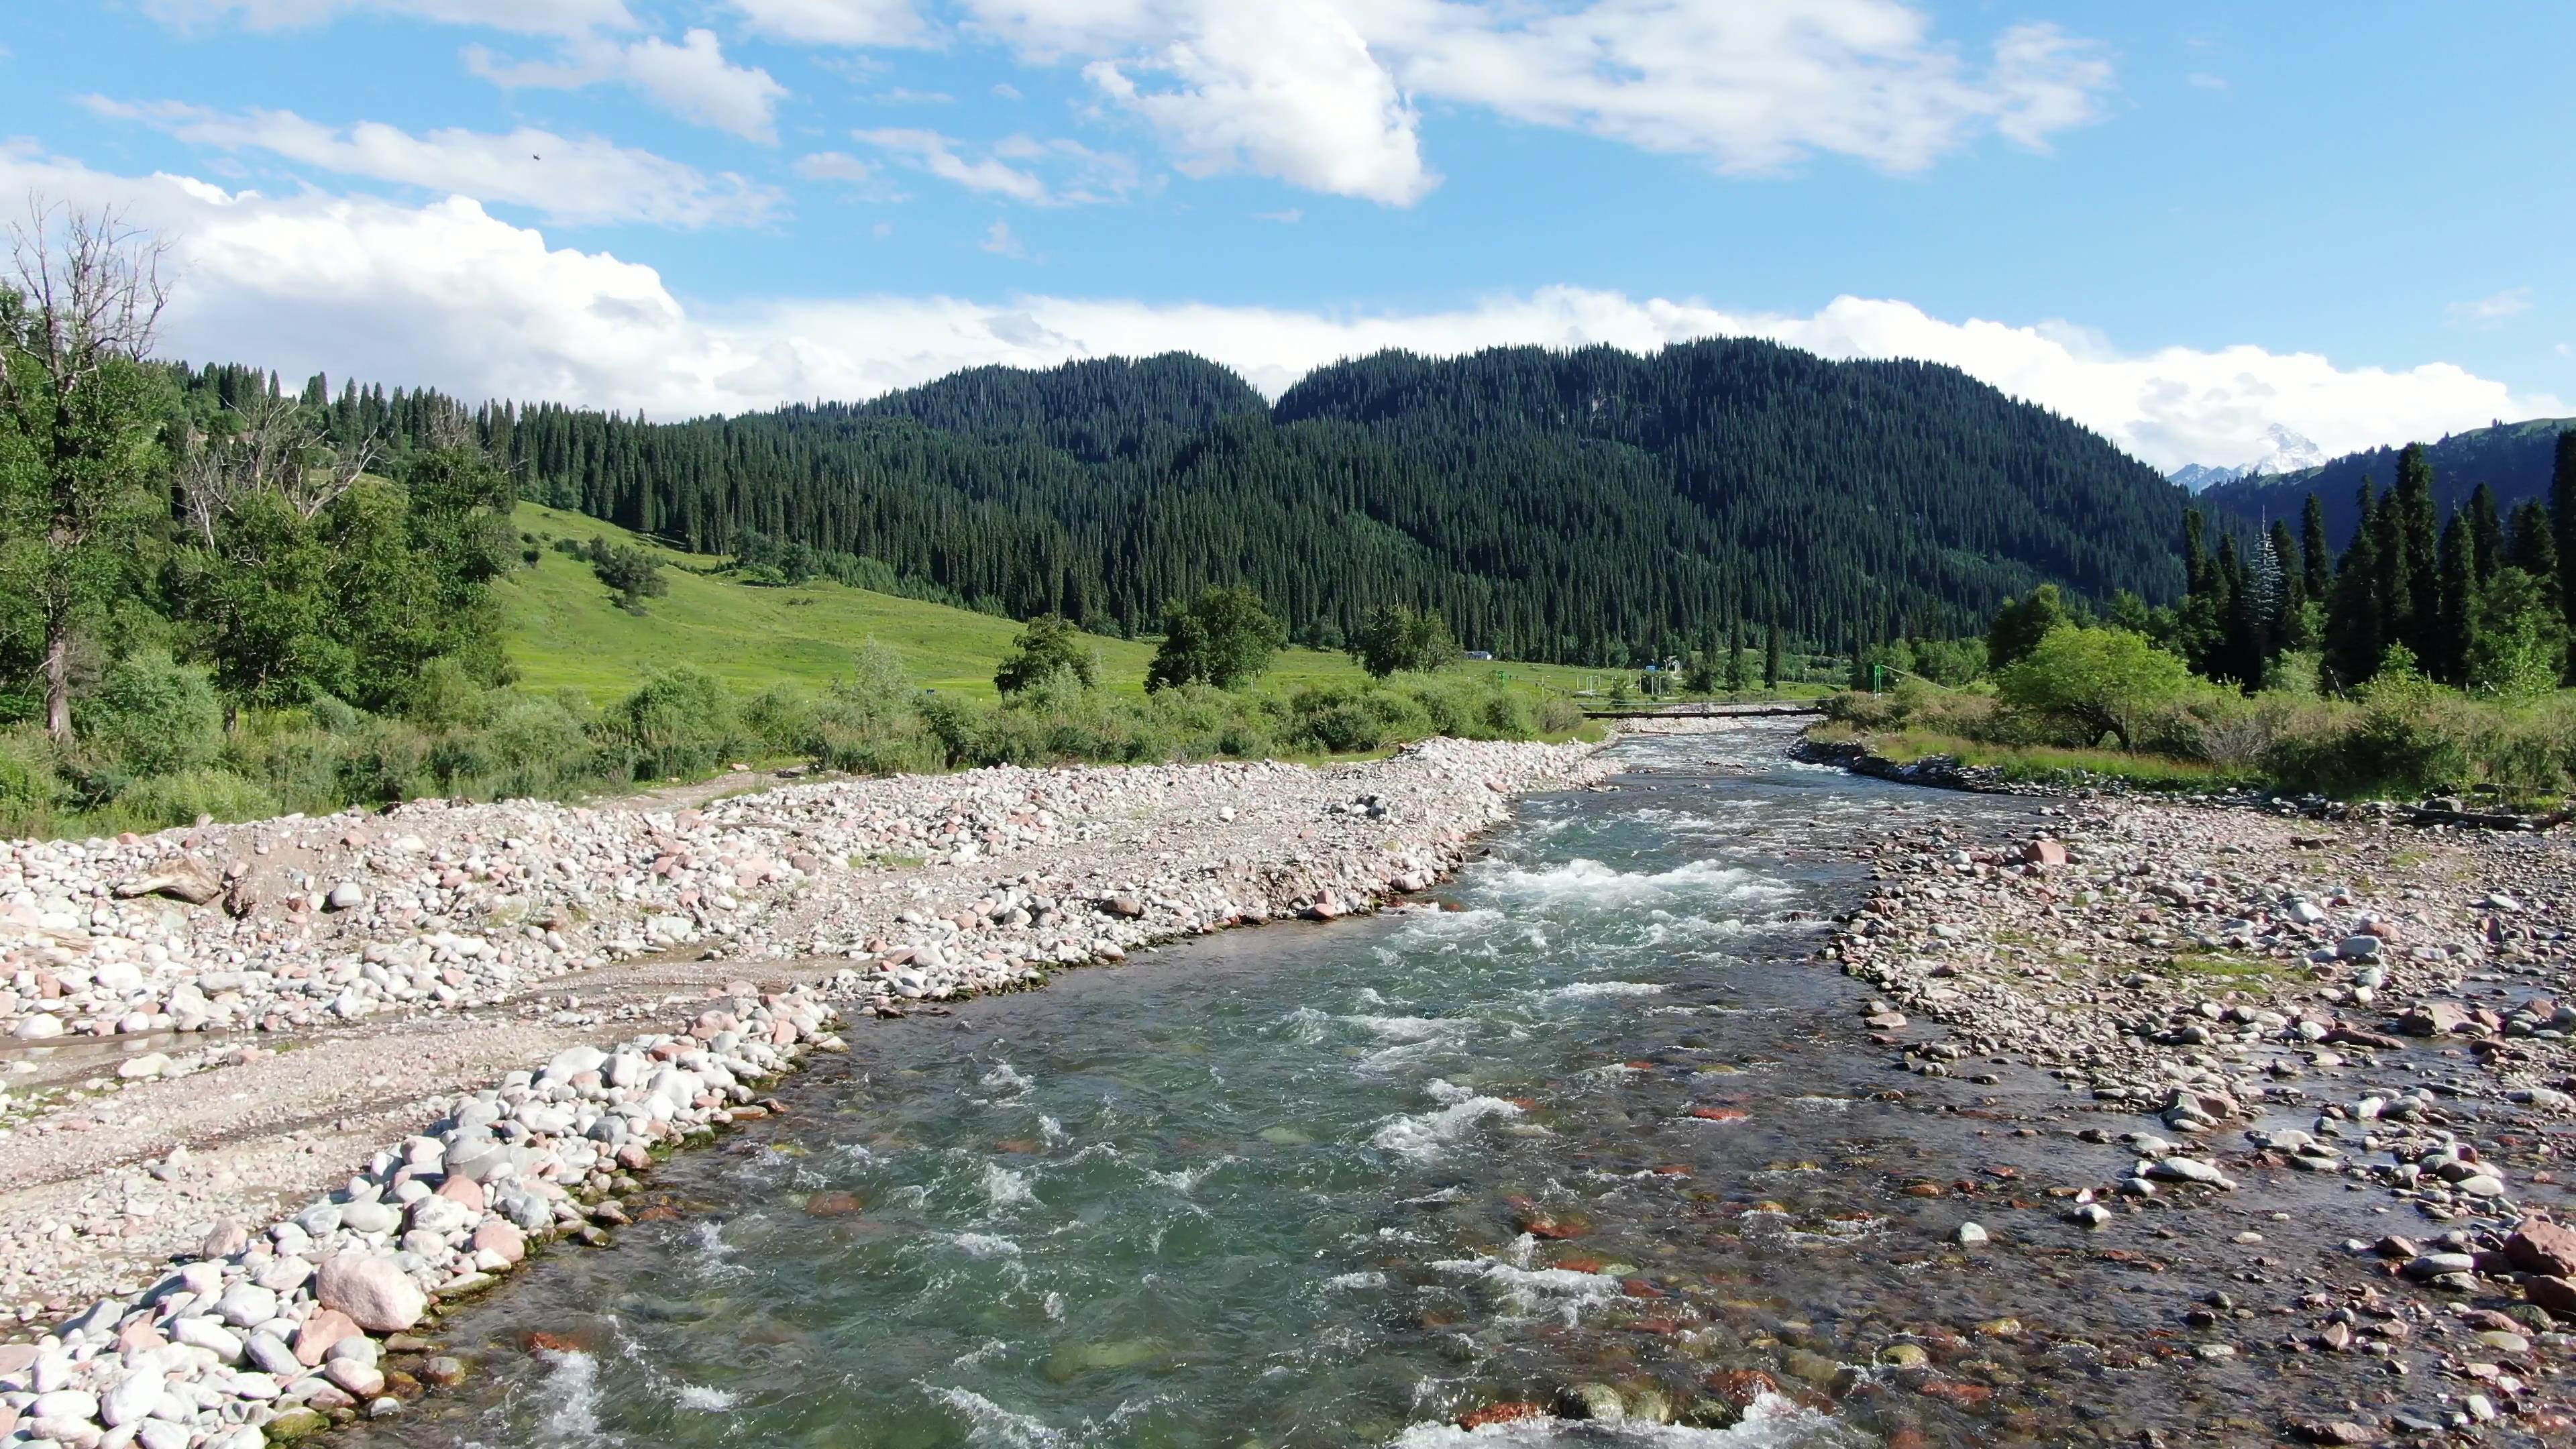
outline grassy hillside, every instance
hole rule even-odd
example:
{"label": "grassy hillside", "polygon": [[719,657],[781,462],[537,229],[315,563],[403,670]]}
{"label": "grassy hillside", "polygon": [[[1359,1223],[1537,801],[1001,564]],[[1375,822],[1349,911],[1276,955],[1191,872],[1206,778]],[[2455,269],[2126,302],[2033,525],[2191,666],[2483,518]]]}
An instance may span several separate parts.
{"label": "grassy hillside", "polygon": [[[536,564],[517,571],[499,587],[511,660],[529,689],[576,688],[598,703],[615,698],[658,669],[684,664],[696,665],[737,686],[756,688],[780,682],[811,688],[847,674],[851,650],[872,637],[901,654],[917,683],[978,699],[993,697],[992,675],[1021,627],[1010,619],[818,581],[794,587],[755,587],[714,572],[721,559],[681,553],[580,514],[522,503],[514,517],[518,529],[541,539],[598,537],[647,548],[662,560],[670,591],[639,616],[619,610],[586,561],[545,548]],[[1284,651],[1262,682],[1271,689],[1365,678],[1345,656],[1299,649]],[[1563,666],[1470,662],[1453,673],[1466,678],[1501,672],[1513,681],[1569,693],[1594,683],[1607,688],[1608,673]],[[1153,644],[1096,636],[1105,685],[1121,693],[1140,694]]]}

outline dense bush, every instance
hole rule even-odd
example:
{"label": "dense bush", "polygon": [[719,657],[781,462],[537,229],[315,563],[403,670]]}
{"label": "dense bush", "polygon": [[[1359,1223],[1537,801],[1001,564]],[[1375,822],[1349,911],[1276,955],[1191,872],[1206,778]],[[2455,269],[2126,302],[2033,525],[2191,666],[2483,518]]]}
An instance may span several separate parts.
{"label": "dense bush", "polygon": [[221,747],[222,707],[204,672],[176,664],[166,651],[143,648],[110,666],[94,694],[81,701],[75,715],[81,735],[108,753],[134,775],[160,774],[194,768],[212,759]]}
{"label": "dense bush", "polygon": [[227,770],[202,768],[143,778],[117,797],[118,810],[138,829],[148,830],[195,824],[199,819],[234,820],[255,819],[280,813],[280,803],[259,785]]}
{"label": "dense bush", "polygon": [[[2310,687],[2271,688],[2249,695],[2193,679],[2176,688],[2161,660],[2151,680],[2119,698],[2154,697],[2128,715],[2139,773],[2155,774],[2158,760],[2212,767],[2224,777],[2263,781],[2278,789],[2350,798],[2397,797],[2473,792],[2513,801],[2550,801],[2576,793],[2576,697],[2479,696],[2431,682],[2396,650],[2353,700],[2321,698]],[[1823,701],[1829,719],[1864,734],[1936,741],[1944,737],[2011,748],[2090,745],[2096,719],[2072,716],[2022,691],[1942,690],[1912,682],[1883,694],[1843,694]],[[2046,654],[2037,648],[2005,678]],[[2060,628],[2049,637],[2095,632]],[[2071,670],[2060,681],[2090,677]]]}
{"label": "dense bush", "polygon": [[611,732],[629,752],[637,779],[671,779],[707,773],[729,757],[742,752],[748,741],[730,694],[719,680],[702,670],[686,666],[657,674],[610,711]]}

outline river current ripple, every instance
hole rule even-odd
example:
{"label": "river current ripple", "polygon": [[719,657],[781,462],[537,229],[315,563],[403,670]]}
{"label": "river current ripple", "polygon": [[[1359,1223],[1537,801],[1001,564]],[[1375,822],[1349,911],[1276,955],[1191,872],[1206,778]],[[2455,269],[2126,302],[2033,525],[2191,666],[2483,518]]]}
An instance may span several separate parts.
{"label": "river current ripple", "polygon": [[[1850,843],[1891,825],[2026,829],[2027,803],[1921,793],[1786,761],[1778,729],[1622,743],[1616,788],[1536,797],[1448,887],[1369,919],[1227,933],[1058,977],[1048,990],[852,1031],[850,1056],[822,1061],[783,1093],[793,1112],[672,1163],[630,1208],[660,1206],[606,1250],[555,1252],[497,1298],[452,1316],[447,1338],[475,1364],[469,1384],[356,1433],[361,1443],[544,1449],[750,1444],[869,1449],[1585,1444],[1793,1446],[1992,1442],[1999,1423],[2047,1442],[2131,1442],[2142,1424],[2190,1425],[2217,1409],[2163,1396],[2135,1404],[2087,1353],[2174,1306],[1967,1263],[1943,1248],[1959,1210],[1903,1192],[1906,1181],[1957,1177],[1966,1124],[1862,1039],[1853,984],[1807,960],[1824,914],[1857,898]],[[1461,1412],[1590,1384],[1670,1405],[1680,1424],[1452,1426]],[[2049,1342],[1983,1341],[1976,1324],[2032,1307],[2035,1292],[2081,1320]],[[1894,1342],[1930,1343],[1959,1388],[1930,1394],[1876,1364]]]}

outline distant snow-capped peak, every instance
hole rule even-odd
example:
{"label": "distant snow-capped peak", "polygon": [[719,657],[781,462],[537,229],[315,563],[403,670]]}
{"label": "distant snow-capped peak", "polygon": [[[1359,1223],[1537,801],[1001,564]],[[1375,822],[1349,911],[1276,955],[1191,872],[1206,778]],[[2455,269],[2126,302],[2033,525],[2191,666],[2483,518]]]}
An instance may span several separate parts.
{"label": "distant snow-capped peak", "polygon": [[2266,428],[2262,438],[2266,449],[2252,461],[2232,467],[2188,464],[2168,474],[2170,480],[2195,493],[2216,485],[2246,478],[2293,473],[2320,466],[2328,460],[2322,449],[2310,439],[2276,422]]}

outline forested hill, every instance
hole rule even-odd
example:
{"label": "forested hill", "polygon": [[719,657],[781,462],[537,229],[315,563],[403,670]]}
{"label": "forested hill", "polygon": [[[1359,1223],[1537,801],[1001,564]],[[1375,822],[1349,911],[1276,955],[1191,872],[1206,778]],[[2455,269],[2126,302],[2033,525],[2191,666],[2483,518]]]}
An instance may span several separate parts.
{"label": "forested hill", "polygon": [[1027,437],[1091,462],[1148,451],[1158,441],[1200,431],[1228,416],[1268,413],[1268,404],[1252,386],[1230,370],[1195,356],[1174,353],[1138,360],[1117,358],[1071,362],[1044,371],[991,365],[969,369],[841,411],[857,416],[910,418],[931,428],[995,438]]}
{"label": "forested hill", "polygon": [[[2576,419],[2537,419],[2452,434],[2424,447],[2433,471],[2435,508],[2446,517],[2482,483],[2492,486],[2502,513],[2524,500],[2547,500],[2558,432],[2576,427]],[[2356,521],[2358,489],[2366,478],[2385,491],[2394,483],[2399,449],[2391,447],[2346,454],[2311,470],[2239,480],[2207,489],[2200,497],[2204,504],[2252,522],[2299,519],[2307,494],[2318,494],[2325,510],[2329,538],[2339,547],[2349,541]]]}
{"label": "forested hill", "polygon": [[[516,466],[525,495],[715,554],[798,546],[846,577],[1021,617],[1054,610],[1109,631],[1150,629],[1163,603],[1217,582],[1256,586],[1304,641],[1333,646],[1377,603],[1410,602],[1444,611],[1465,645],[1519,658],[1605,665],[1709,646],[1740,621],[1750,633],[1776,619],[1800,645],[1833,651],[1893,635],[1979,630],[2003,598],[2048,580],[2100,599],[2124,587],[2161,602],[2180,592],[2180,491],[2091,432],[1941,366],[1833,362],[1764,342],[1711,340],[1653,354],[1504,348],[1450,361],[1388,353],[1323,368],[1269,408],[1234,374],[1189,356],[1084,362],[1040,371],[981,368],[862,405],[813,405],[664,425],[548,405],[483,407],[471,416],[486,445]],[[411,438],[440,400],[346,387],[328,407],[335,436]]]}

